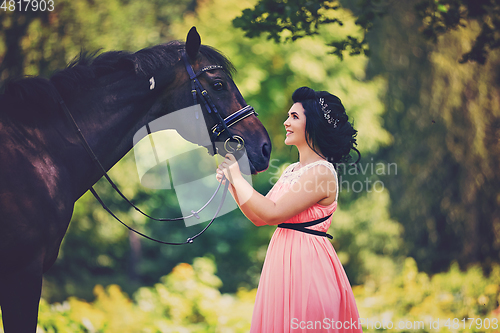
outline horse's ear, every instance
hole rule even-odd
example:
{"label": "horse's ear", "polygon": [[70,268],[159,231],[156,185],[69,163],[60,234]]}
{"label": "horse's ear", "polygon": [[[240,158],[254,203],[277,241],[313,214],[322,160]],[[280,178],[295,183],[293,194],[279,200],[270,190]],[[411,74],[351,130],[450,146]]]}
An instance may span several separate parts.
{"label": "horse's ear", "polygon": [[197,28],[193,26],[188,33],[186,41],[186,51],[189,57],[193,60],[197,57],[201,43],[201,38],[196,29]]}

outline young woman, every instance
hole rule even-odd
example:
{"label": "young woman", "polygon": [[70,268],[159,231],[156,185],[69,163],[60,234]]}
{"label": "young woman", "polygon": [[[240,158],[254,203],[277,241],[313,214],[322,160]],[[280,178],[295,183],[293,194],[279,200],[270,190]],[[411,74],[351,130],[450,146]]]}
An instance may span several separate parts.
{"label": "young woman", "polygon": [[270,242],[259,283],[250,333],[322,332],[362,332],[354,297],[347,277],[326,232],[331,224],[331,216],[337,208],[338,182],[334,164],[348,162],[350,150],[355,150],[357,132],[349,122],[341,101],[335,96],[323,91],[317,92],[305,86],[296,90],[292,97],[294,104],[288,112],[288,117],[284,123],[286,134],[285,144],[297,146],[299,153],[299,161],[290,165],[265,197],[258,193],[242,176],[234,155],[228,154],[217,170],[217,178],[220,182],[224,174],[230,182],[229,189],[245,216],[257,226],[278,225]]}

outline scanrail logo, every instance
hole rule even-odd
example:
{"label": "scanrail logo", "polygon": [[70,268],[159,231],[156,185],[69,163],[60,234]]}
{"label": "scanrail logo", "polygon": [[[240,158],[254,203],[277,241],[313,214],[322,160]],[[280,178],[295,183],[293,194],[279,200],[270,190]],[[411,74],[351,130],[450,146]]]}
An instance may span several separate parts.
{"label": "scanrail logo", "polygon": [[[140,183],[145,187],[151,189],[173,191],[177,198],[183,216],[187,216],[200,209],[210,200],[219,184],[216,179],[217,159],[208,153],[207,148],[212,150],[212,145],[202,110],[200,104],[172,112],[153,121],[138,130],[134,136],[134,154]],[[186,227],[209,221],[214,215],[222,198],[222,191],[219,191],[209,205],[196,215],[200,218],[192,218],[184,220]],[[245,179],[251,184],[250,165],[246,152],[243,150],[242,154],[238,154],[238,163]],[[238,208],[233,199],[226,199],[218,215],[222,216]],[[224,157],[218,156],[218,160],[222,161]]]}

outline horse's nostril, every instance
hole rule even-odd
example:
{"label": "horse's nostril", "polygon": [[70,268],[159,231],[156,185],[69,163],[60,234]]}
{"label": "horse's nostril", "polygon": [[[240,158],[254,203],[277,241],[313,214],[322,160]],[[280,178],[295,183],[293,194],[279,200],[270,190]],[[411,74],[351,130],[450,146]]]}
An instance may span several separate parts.
{"label": "horse's nostril", "polygon": [[271,145],[268,143],[264,143],[262,147],[262,154],[268,159],[270,158],[271,150]]}

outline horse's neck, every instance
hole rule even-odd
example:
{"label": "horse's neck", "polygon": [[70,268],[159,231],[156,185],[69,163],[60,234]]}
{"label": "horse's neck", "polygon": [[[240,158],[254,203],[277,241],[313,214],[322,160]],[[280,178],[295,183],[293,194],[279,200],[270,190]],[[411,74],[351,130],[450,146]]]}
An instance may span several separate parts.
{"label": "horse's neck", "polygon": [[[69,107],[74,116],[77,123],[90,146],[104,168],[108,170],[122,158],[133,146],[133,136],[144,125],[151,120],[152,115],[151,108],[158,108],[158,99],[163,98],[158,91],[151,91],[145,88],[144,82],[131,82],[127,84],[122,82],[123,89],[115,85],[94,89],[75,98]],[[74,172],[77,179],[76,192],[78,198],[102,176],[102,172],[84,149],[81,142],[79,152],[75,152],[75,157],[79,162],[73,161]]]}

